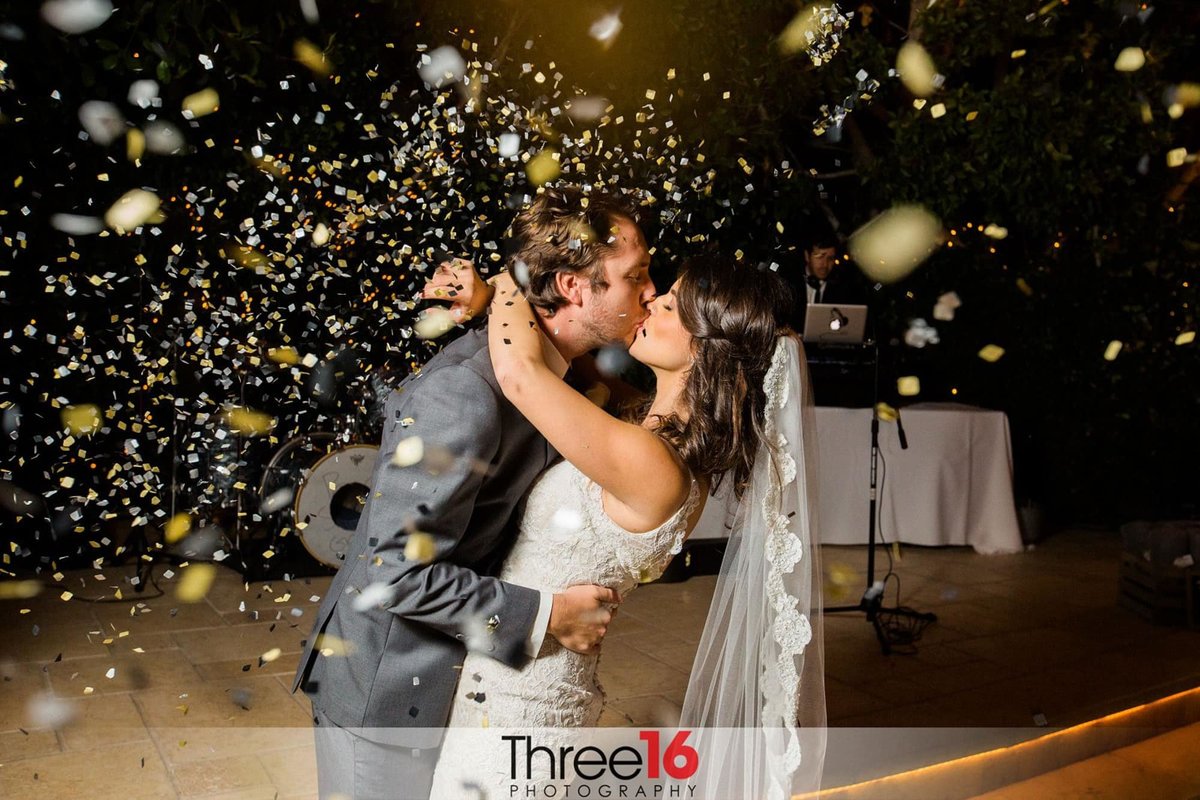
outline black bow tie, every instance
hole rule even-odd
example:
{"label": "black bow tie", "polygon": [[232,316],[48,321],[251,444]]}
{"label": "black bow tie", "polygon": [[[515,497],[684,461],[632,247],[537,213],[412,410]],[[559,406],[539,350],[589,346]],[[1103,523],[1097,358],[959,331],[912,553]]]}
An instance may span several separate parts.
{"label": "black bow tie", "polygon": [[807,285],[815,290],[821,290],[821,282],[817,277],[810,275],[806,275],[806,281]]}

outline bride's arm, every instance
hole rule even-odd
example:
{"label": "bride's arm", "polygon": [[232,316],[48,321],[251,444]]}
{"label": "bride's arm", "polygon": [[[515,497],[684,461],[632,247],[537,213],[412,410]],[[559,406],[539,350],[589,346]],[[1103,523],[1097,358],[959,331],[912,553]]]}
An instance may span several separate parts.
{"label": "bride's arm", "polygon": [[504,394],[562,456],[637,515],[661,521],[675,511],[686,496],[688,488],[685,472],[661,438],[643,427],[615,419],[567,385],[547,366],[542,347],[546,340],[535,319],[534,310],[508,274],[497,278],[488,329],[490,354],[496,377]]}

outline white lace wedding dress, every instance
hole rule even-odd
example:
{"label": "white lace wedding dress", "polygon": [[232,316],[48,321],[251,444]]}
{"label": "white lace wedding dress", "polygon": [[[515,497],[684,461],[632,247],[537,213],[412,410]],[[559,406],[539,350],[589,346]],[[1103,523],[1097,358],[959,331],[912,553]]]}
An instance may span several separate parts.
{"label": "white lace wedding dress", "polygon": [[[510,775],[511,747],[497,735],[480,736],[470,729],[493,728],[537,728],[537,744],[557,747],[571,738],[570,729],[595,726],[601,714],[605,694],[597,679],[598,654],[581,655],[562,647],[552,636],[546,635],[538,657],[519,671],[473,651],[466,656],[452,708],[448,730],[435,773],[431,794],[434,799],[492,797],[513,782]],[[623,598],[639,584],[659,578],[672,556],[681,550],[688,519],[700,499],[698,483],[693,480],[687,501],[669,520],[650,532],[630,533],[613,522],[603,510],[601,488],[564,460],[543,473],[530,491],[517,539],[499,575],[502,580],[544,591],[558,592],[572,585],[590,583],[616,589]]]}

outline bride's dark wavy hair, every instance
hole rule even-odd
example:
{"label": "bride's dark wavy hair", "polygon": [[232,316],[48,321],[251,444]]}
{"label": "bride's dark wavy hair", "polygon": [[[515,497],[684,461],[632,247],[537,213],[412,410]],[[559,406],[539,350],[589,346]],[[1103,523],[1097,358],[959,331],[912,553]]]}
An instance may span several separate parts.
{"label": "bride's dark wavy hair", "polygon": [[[680,400],[689,415],[686,423],[677,413],[658,417],[656,432],[675,448],[695,476],[709,479],[714,492],[725,476],[731,478],[735,495],[740,497],[749,481],[758,447],[764,436],[765,393],[763,384],[793,299],[790,290],[772,271],[737,266],[732,261],[716,255],[704,255],[687,260],[682,267],[676,297],[681,322],[693,338],[693,359]],[[640,420],[649,410],[649,400],[633,412]]]}

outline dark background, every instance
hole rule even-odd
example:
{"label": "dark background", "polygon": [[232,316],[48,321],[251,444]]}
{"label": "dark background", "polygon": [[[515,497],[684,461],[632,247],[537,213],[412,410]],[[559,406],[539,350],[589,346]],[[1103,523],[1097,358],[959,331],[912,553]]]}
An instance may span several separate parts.
{"label": "dark background", "polygon": [[[111,19],[87,34],[64,35],[39,19],[36,4],[0,4],[0,153],[0,298],[3,527],[11,543],[5,567],[111,557],[127,529],[158,529],[176,511],[229,527],[240,495],[247,524],[266,523],[255,494],[265,460],[296,432],[335,428],[357,398],[364,404],[433,351],[412,337],[413,296],[438,252],[460,252],[489,266],[513,209],[532,189],[520,164],[495,157],[495,135],[519,129],[526,153],[552,146],[579,159],[562,178],[648,189],[656,278],[669,284],[675,259],[708,245],[739,253],[746,265],[799,271],[802,242],[822,227],[842,238],[896,202],[919,202],[942,219],[948,241],[910,277],[872,292],[883,365],[883,399],[893,402],[956,400],[1005,410],[1012,421],[1019,502],[1037,504],[1058,521],[1107,523],[1196,514],[1197,344],[1175,345],[1177,335],[1197,328],[1196,108],[1168,115],[1178,83],[1199,80],[1192,61],[1200,12],[1191,2],[1136,3],[942,2],[918,15],[903,1],[858,4],[828,64],[782,53],[775,39],[797,11],[792,2],[644,2],[621,9],[622,30],[607,49],[587,33],[607,6],[542,2],[321,3],[319,23],[306,22],[298,4],[118,3]],[[124,137],[103,148],[82,134],[77,109],[89,99],[118,105],[132,130],[159,118],[176,125],[186,143],[181,153],[129,159]],[[163,218],[128,235],[69,236],[49,224],[56,212],[100,216],[122,193],[141,186],[161,197]],[[416,75],[419,45],[458,47],[489,79],[472,114],[460,89],[431,90]],[[888,71],[908,37],[924,44],[946,81],[929,103],[944,102],[948,114],[934,120]],[[277,420],[268,437],[232,436],[221,414],[229,404],[262,409]],[[71,439],[63,429],[62,407],[93,403],[107,414],[100,430]],[[577,91],[609,99],[607,121],[572,122],[561,109]],[[220,92],[220,110],[194,121],[179,115],[182,98],[208,86]],[[162,107],[140,109],[125,99],[131,81],[157,79]],[[914,317],[936,326],[941,342],[918,349],[902,344]],[[814,136],[814,121],[849,97],[852,107],[840,131]],[[297,62],[293,47],[302,37],[327,56],[328,75]],[[932,320],[932,306],[949,290],[964,302],[952,322]],[[1133,74],[1112,69],[1118,52],[1141,46],[1148,63]],[[920,376],[919,397],[897,397],[895,378]],[[283,346],[313,357],[310,364],[280,363]],[[334,231],[328,246],[310,242],[317,220]],[[1182,146],[1194,161],[1171,169],[1165,154]],[[976,356],[987,343],[1006,349],[994,365]],[[989,222],[1009,229],[1002,241],[979,232]],[[1112,340],[1124,343],[1115,361],[1102,358]],[[182,490],[170,504],[173,467]],[[586,129],[605,143],[580,143]]]}

